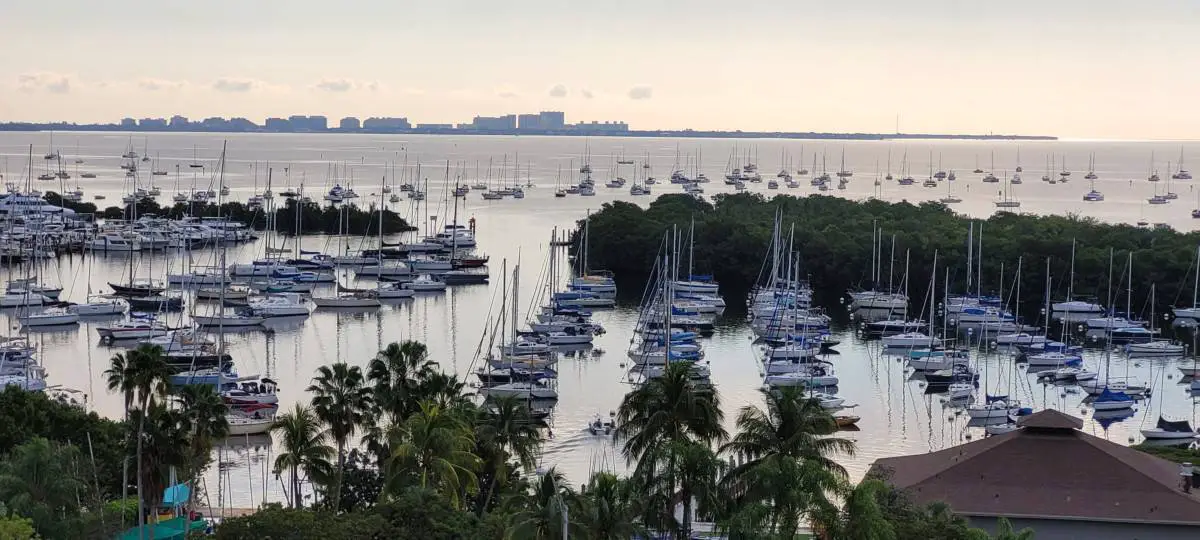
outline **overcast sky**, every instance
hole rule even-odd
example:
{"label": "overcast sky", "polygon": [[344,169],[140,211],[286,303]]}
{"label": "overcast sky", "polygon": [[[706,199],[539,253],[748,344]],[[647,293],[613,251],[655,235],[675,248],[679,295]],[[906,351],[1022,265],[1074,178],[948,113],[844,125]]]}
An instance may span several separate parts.
{"label": "overcast sky", "polygon": [[901,131],[1048,134],[1081,138],[1200,138],[1200,34],[1200,0],[1008,0],[1000,3],[963,0],[724,1],[424,0],[159,0],[11,0],[0,3],[0,121],[115,121],[124,116],[245,116],[260,123],[266,115],[407,116],[414,122],[463,122],[475,115],[562,109],[570,120],[626,120],[635,129],[807,130],[889,132],[899,114]]}

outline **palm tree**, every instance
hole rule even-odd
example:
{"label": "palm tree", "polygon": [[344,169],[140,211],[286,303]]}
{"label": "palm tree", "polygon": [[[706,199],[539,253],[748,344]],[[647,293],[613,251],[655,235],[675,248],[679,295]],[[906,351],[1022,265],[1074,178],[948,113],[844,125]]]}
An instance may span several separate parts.
{"label": "palm tree", "polygon": [[[213,386],[206,385],[188,385],[179,389],[175,397],[181,413],[180,422],[182,431],[190,435],[188,465],[190,482],[194,484],[211,458],[211,450],[214,441],[229,436],[229,425],[227,417],[228,408]],[[195,493],[194,488],[189,493]]]}
{"label": "palm tree", "polygon": [[278,455],[274,463],[274,472],[277,476],[286,468],[290,473],[289,487],[291,491],[291,501],[294,508],[302,507],[302,496],[300,490],[302,478],[301,471],[309,478],[316,482],[327,481],[330,467],[329,459],[334,455],[334,449],[326,444],[327,433],[322,428],[320,421],[309,407],[298,403],[292,411],[281,415],[271,424],[270,431],[273,435],[278,434],[283,451]]}
{"label": "palm tree", "polygon": [[363,441],[382,467],[390,454],[384,431],[384,426],[401,422],[418,409],[421,398],[419,388],[426,379],[437,370],[437,363],[428,359],[428,350],[422,343],[410,340],[402,343],[393,342],[377,353],[368,365],[367,378],[372,387],[373,403],[372,412],[364,427]]}
{"label": "palm tree", "polygon": [[[867,479],[847,493],[845,504],[841,510],[831,506],[819,511],[814,524],[821,533],[821,537],[827,540],[896,540],[898,536],[894,526],[887,519],[879,503],[880,498],[889,490],[888,486],[879,480]],[[788,537],[784,531],[783,537]]]}
{"label": "palm tree", "polygon": [[168,486],[171,468],[182,468],[189,465],[191,455],[188,425],[184,412],[169,409],[161,405],[153,405],[145,412],[136,408],[131,414],[131,418],[142,428],[138,443],[144,448],[139,473],[139,485],[144,486],[142,498],[148,508],[156,508],[161,501],[163,492]]}
{"label": "palm tree", "polygon": [[336,514],[340,507],[343,472],[347,442],[358,426],[364,423],[365,417],[371,406],[371,390],[365,386],[362,370],[357,366],[349,366],[344,363],[336,363],[331,366],[321,366],[307,391],[313,393],[312,408],[318,418],[328,426],[330,434],[337,446],[337,464],[333,492],[333,509]]}
{"label": "palm tree", "polygon": [[568,531],[579,530],[578,523],[572,520],[572,515],[578,515],[577,495],[566,483],[565,478],[556,469],[552,468],[540,475],[536,484],[532,485],[532,491],[523,491],[510,497],[506,504],[511,513],[509,526],[505,537],[509,539],[550,540],[563,537],[563,526],[565,520]]}
{"label": "palm tree", "polygon": [[[710,385],[696,381],[691,376],[690,366],[685,363],[670,363],[662,376],[651,380],[625,396],[618,410],[615,437],[624,441],[622,450],[628,462],[636,462],[634,475],[642,485],[660,490],[670,495],[656,500],[661,506],[647,506],[648,516],[657,515],[656,521],[669,521],[674,514],[671,510],[677,486],[683,492],[696,493],[699,486],[692,485],[676,486],[676,481],[689,481],[687,476],[668,472],[677,471],[676,462],[683,451],[696,452],[685,443],[697,443],[706,447],[712,443],[724,441],[728,436],[723,426],[723,416],[717,391]],[[685,517],[684,529],[690,522],[690,515]],[[661,476],[668,483],[664,484],[657,479]]]}
{"label": "palm tree", "polygon": [[589,532],[591,538],[598,540],[626,540],[630,538],[649,537],[649,531],[640,521],[644,499],[631,480],[622,479],[611,473],[605,472],[597,472],[592,476],[581,495],[580,502],[581,511],[578,520],[582,529]]}
{"label": "palm tree", "polygon": [[536,424],[530,415],[527,405],[514,397],[506,397],[493,400],[492,408],[480,412],[476,425],[476,443],[480,448],[478,455],[482,457],[487,456],[486,471],[489,477],[487,489],[480,507],[480,514],[489,508],[499,478],[507,475],[509,458],[515,458],[526,472],[533,470],[536,465],[536,453],[541,441],[541,435]]}
{"label": "palm tree", "polygon": [[997,530],[993,540],[1032,540],[1034,537],[1034,530],[1029,528],[1025,528],[1020,531],[1014,532],[1012,524],[1007,518],[1002,517],[997,520]]}
{"label": "palm tree", "polygon": [[437,489],[457,507],[461,502],[460,494],[478,492],[476,471],[479,467],[479,458],[472,451],[475,445],[472,427],[460,411],[446,410],[431,402],[421,402],[419,409],[401,424],[391,426],[388,439],[392,453],[386,465],[385,494],[398,494],[406,484],[415,483],[424,488]]}
{"label": "palm tree", "polygon": [[843,490],[847,476],[846,470],[829,456],[840,453],[853,456],[854,446],[853,441],[827,436],[837,430],[834,418],[799,387],[785,387],[762,392],[766,403],[766,411],[753,406],[743,407],[737,419],[738,431],[731,441],[722,447],[721,452],[748,459],[745,463],[733,468],[722,480],[724,491],[731,495],[733,507],[749,504],[770,503],[772,528],[777,528],[784,537],[795,533],[802,515],[828,511],[832,505],[826,495]]}
{"label": "palm tree", "polygon": [[[141,411],[146,412],[155,401],[166,394],[168,389],[167,385],[171,372],[163,349],[156,345],[141,345],[135,349],[124,354],[119,353],[113,356],[110,369],[104,372],[107,386],[110,391],[121,391],[124,395],[126,417],[128,417],[131,404],[137,403]],[[145,516],[143,480],[142,445],[146,413],[139,416],[137,438],[137,457],[139,508],[139,525],[143,524]]]}

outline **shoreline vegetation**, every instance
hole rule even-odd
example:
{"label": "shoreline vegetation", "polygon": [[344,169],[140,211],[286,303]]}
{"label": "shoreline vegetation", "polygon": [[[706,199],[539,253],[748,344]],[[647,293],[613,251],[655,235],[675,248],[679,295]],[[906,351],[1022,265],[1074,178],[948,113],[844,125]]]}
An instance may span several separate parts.
{"label": "shoreline vegetation", "polygon": [[[1047,257],[1050,261],[1052,301],[1060,301],[1071,290],[1075,299],[1094,298],[1107,307],[1124,311],[1129,284],[1126,260],[1132,251],[1132,312],[1148,315],[1151,284],[1156,286],[1155,314],[1161,317],[1171,305],[1191,304],[1195,264],[1200,234],[1103,223],[1089,217],[997,213],[983,220],[964,216],[939,203],[860,201],[817,195],[802,197],[779,195],[768,199],[758,194],[718,194],[709,202],[680,193],[661,196],[645,208],[622,201],[608,203],[577,224],[570,252],[578,256],[580,234],[588,221],[588,267],[612,271],[623,291],[643,289],[665,233],[677,227],[686,242],[689,225],[695,220],[693,273],[712,275],[732,307],[741,306],[750,289],[771,271],[764,267],[776,214],[780,216],[785,240],[794,233],[793,247],[798,254],[802,277],[809,278],[819,305],[836,306],[849,288],[889,287],[904,292],[906,253],[909,259],[907,287],[913,310],[920,310],[929,293],[933,256],[937,252],[939,282],[933,285],[935,298],[942,298],[942,278],[948,271],[951,295],[965,291],[968,229],[974,221],[976,243],[982,238],[982,257],[976,245],[974,283],[984,294],[1014,291],[1017,262],[1021,259],[1021,314],[1036,315],[1044,305]],[[871,281],[873,227],[881,229],[881,284]],[[687,275],[687,249],[681,253],[679,276]],[[1075,242],[1074,283],[1070,283],[1072,246]],[[1108,302],[1110,274],[1113,300]],[[895,234],[894,258],[890,245]]]}
{"label": "shoreline vegetation", "polygon": [[[288,501],[264,504],[253,514],[223,520],[215,529],[215,538],[490,540],[563,538],[565,532],[580,540],[622,540],[639,537],[691,538],[698,520],[731,540],[756,539],[892,540],[898,538],[991,539],[944,505],[917,506],[877,477],[853,485],[837,459],[856,452],[854,441],[838,437],[835,419],[797,386],[763,394],[764,403],[740,408],[733,433],[725,431],[719,390],[692,378],[686,364],[671,364],[662,376],[627,393],[617,412],[613,443],[631,467],[628,476],[600,470],[577,487],[553,468],[538,467],[540,448],[550,429],[530,415],[526,403],[510,398],[479,404],[463,379],[443,372],[422,343],[391,343],[362,366],[337,363],[317,368],[304,401],[284,408],[269,430],[278,447],[271,468]],[[0,531],[18,531],[4,538],[110,538],[157,511],[169,479],[192,486],[189,507],[208,500],[205,472],[214,465],[211,451],[229,435],[226,406],[211,386],[170,387],[162,348],[143,346],[114,356],[105,374],[108,391],[123,394],[127,421],[110,420],[40,394],[11,387],[0,391],[0,417],[8,428],[0,436]],[[800,524],[812,524],[811,536]]]}
{"label": "shoreline vegetation", "polygon": [[[365,209],[352,203],[335,206],[331,204],[323,206],[316,202],[299,203],[296,199],[289,198],[283,206],[275,209],[274,225],[278,233],[286,235],[296,235],[296,206],[301,203],[301,234],[342,234],[376,236],[379,232],[379,216],[373,203]],[[145,198],[136,202],[136,215],[179,219],[186,216],[205,217],[216,217],[218,213],[218,204],[204,202],[186,203],[175,203],[170,206],[161,206],[154,199]],[[65,201],[57,192],[49,191],[43,196],[49,204],[70,209],[81,215],[93,215],[98,218],[119,220],[127,218],[130,205],[112,206],[100,209],[94,203]],[[247,227],[257,230],[267,230],[269,216],[265,210],[251,208],[240,202],[227,202],[220,205],[220,215],[234,221],[244,223]],[[417,230],[397,213],[385,207],[383,217],[383,234],[388,235]],[[339,215],[342,221],[339,229]]]}

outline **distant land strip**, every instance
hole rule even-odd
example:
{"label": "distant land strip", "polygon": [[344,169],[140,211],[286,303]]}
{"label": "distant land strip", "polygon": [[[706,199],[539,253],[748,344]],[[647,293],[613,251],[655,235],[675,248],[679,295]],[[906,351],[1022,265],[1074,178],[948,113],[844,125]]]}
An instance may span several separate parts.
{"label": "distant land strip", "polygon": [[704,138],[854,140],[932,139],[937,140],[1034,140],[1051,141],[1058,140],[1058,136],[1040,135],[992,134],[890,133],[777,132],[743,131],[671,130],[641,130],[613,131],[601,129],[591,130],[578,128],[567,130],[490,130],[451,128],[365,129],[352,130],[333,128],[322,130],[271,130],[260,127],[253,129],[215,129],[199,127],[179,128],[131,127],[114,124],[25,123],[0,123],[0,131],[11,132],[27,131],[120,132],[255,133],[340,133],[385,134],[547,136]]}

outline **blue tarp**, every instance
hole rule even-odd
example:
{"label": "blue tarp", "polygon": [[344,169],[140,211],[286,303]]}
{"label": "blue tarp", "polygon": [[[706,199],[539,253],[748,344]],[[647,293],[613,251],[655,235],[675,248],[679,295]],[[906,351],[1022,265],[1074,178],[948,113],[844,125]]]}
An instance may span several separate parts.
{"label": "blue tarp", "polygon": [[190,488],[184,484],[177,484],[164,490],[162,501],[162,506],[168,508],[187,504],[190,497]]}

